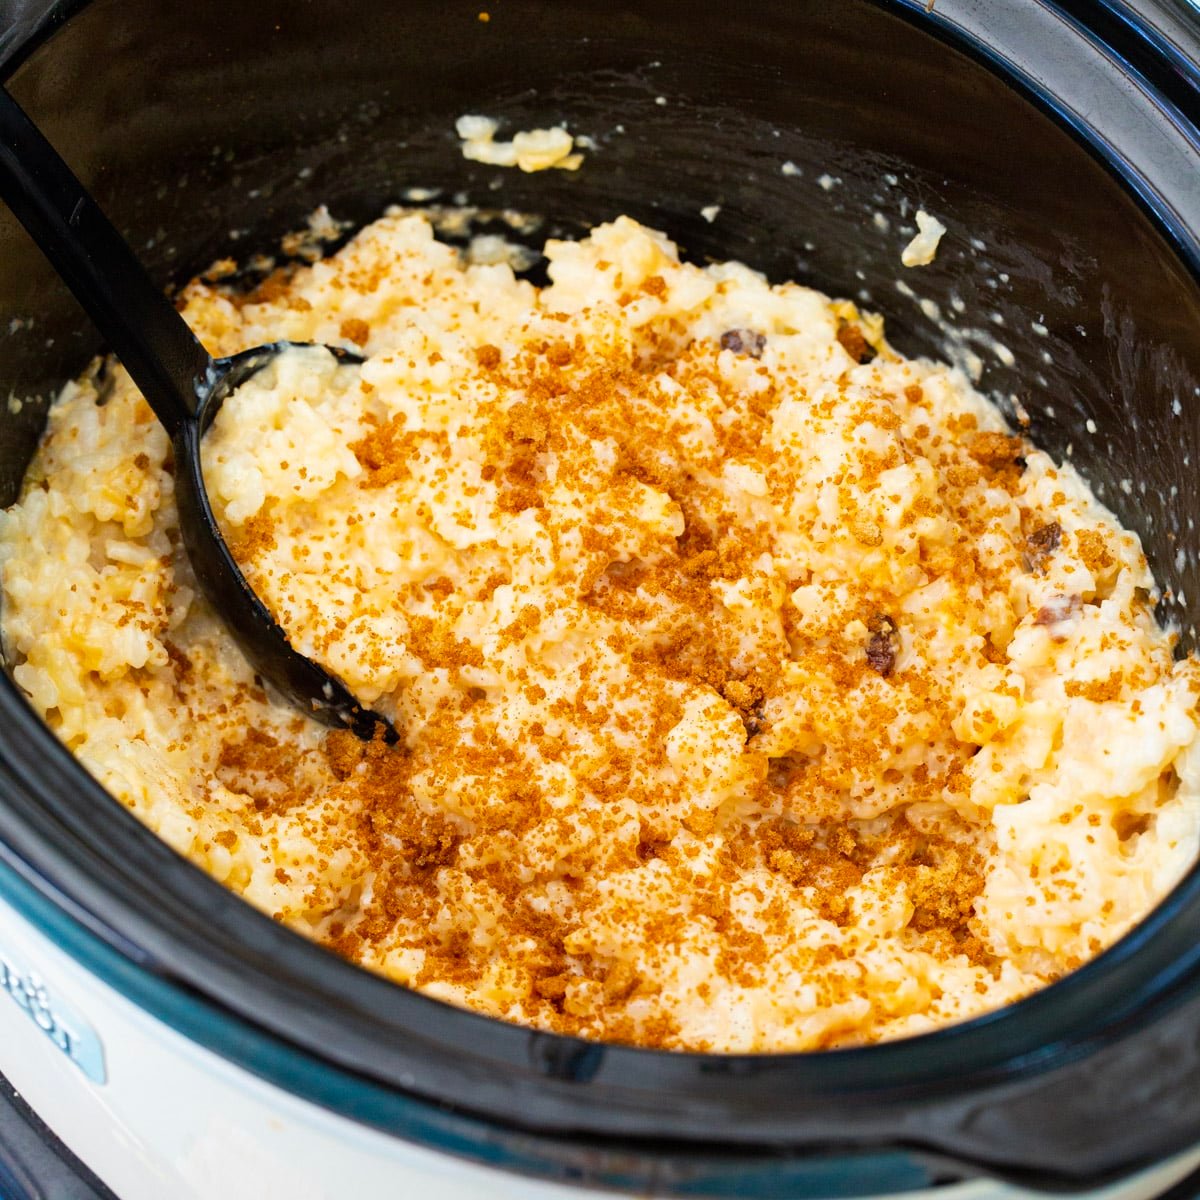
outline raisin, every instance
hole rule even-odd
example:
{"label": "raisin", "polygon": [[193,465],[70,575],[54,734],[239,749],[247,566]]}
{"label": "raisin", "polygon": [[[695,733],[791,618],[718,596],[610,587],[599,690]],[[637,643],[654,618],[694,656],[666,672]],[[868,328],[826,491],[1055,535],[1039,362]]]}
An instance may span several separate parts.
{"label": "raisin", "polygon": [[871,632],[871,637],[867,643],[866,654],[868,665],[886,679],[894,669],[897,657],[896,628],[895,622],[887,615],[880,615],[873,618],[868,626]]}
{"label": "raisin", "polygon": [[720,344],[722,348],[738,354],[745,354],[756,359],[760,358],[766,343],[766,339],[764,335],[756,331],[745,329],[732,329],[723,333],[720,338]]}
{"label": "raisin", "polygon": [[1061,526],[1056,522],[1041,526],[1032,532],[1026,539],[1026,563],[1029,570],[1038,571],[1043,569],[1047,559],[1061,546],[1062,534]]}
{"label": "raisin", "polygon": [[1028,536],[1027,541],[1030,547],[1040,555],[1045,555],[1053,552],[1060,547],[1062,533],[1061,526],[1055,521],[1039,528]]}
{"label": "raisin", "polygon": [[1045,604],[1038,609],[1033,622],[1038,625],[1054,625],[1064,621],[1078,613],[1082,607],[1082,598],[1077,595],[1056,595],[1049,598]]}

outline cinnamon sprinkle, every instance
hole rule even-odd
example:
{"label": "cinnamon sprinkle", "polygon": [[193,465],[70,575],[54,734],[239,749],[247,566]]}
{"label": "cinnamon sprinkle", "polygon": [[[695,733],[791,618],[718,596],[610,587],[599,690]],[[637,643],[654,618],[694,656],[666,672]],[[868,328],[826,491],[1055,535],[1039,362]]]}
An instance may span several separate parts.
{"label": "cinnamon sprinkle", "polygon": [[[301,288],[346,342],[373,348],[368,384],[330,395],[260,396],[255,427],[273,447],[256,516],[225,528],[246,575],[299,645],[326,659],[370,705],[394,718],[399,744],[324,729],[278,705],[224,647],[202,604],[189,611],[186,563],[160,590],[142,555],[95,559],[122,590],[100,610],[118,635],[153,644],[117,690],[87,668],[111,722],[168,711],[169,745],[145,732],[145,758],[183,798],[169,825],[188,851],[277,917],[354,961],[454,1003],[563,1034],[679,1049],[812,1049],[878,1039],[961,1018],[1011,999],[1094,952],[1086,940],[1126,919],[1093,914],[1043,948],[1034,935],[1046,913],[1077,912],[1079,881],[1055,838],[1148,844],[1147,798],[1062,814],[1029,865],[996,832],[1055,769],[1084,703],[1127,706],[1131,728],[1173,669],[1165,652],[1098,680],[1080,680],[1069,659],[1086,635],[1114,659],[1135,635],[1074,618],[1129,565],[1124,540],[1083,515],[1070,488],[1042,487],[1053,468],[935,367],[904,362],[810,293],[766,284],[680,265],[659,240],[627,226],[598,232],[552,289],[472,270],[401,215],[324,263],[320,289],[302,269],[267,280],[250,304],[302,319]],[[207,442],[219,500],[245,484],[220,475],[239,415],[235,396]],[[340,469],[317,487],[305,438],[339,437]],[[337,317],[337,297],[379,315],[370,321]],[[1174,802],[1162,782],[1152,804]]]}

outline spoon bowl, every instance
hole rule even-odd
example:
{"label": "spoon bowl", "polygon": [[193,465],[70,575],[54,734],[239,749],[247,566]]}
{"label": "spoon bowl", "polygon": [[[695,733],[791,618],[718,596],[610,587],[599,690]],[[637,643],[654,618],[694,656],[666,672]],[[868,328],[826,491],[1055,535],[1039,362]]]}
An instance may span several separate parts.
{"label": "spoon bowl", "polygon": [[[258,346],[228,357],[212,359],[169,300],[158,288],[78,179],[6,90],[0,88],[0,195],[60,275],[114,351],[168,433],[175,454],[175,490],[182,541],[201,593],[225,622],[258,676],[294,705],[324,724],[347,728],[366,740],[379,733],[394,742],[398,734],[384,718],[360,705],[341,680],[295,650],[284,631],[242,574],[216,523],[204,483],[200,449],[202,437],[226,399],[285,351],[312,345],[282,341]],[[362,357],[338,346],[323,346],[343,364],[362,363]]]}
{"label": "spoon bowl", "polygon": [[[389,723],[377,714],[362,707],[340,681],[311,660],[295,651],[284,631],[246,579],[228,547],[215,518],[204,483],[200,447],[204,435],[225,400],[287,350],[313,348],[313,344],[279,341],[214,360],[199,389],[196,415],[170,431],[175,457],[175,490],[182,541],[194,573],[207,600],[222,617],[256,671],[294,705],[327,725],[348,727],[363,739],[371,739],[381,725],[390,741],[395,735]],[[345,365],[362,363],[362,357],[337,346],[320,346]]]}

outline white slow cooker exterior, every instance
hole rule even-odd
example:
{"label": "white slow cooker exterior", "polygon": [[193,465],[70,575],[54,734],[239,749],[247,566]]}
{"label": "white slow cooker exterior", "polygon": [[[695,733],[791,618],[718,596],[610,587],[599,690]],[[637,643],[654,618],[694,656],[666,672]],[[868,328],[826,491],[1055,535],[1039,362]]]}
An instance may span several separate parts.
{"label": "white slow cooker exterior", "polygon": [[[518,1200],[583,1200],[612,1194],[542,1182],[442,1154],[363,1126],[292,1095],[192,1042],[141,1009],[75,962],[11,907],[0,900],[0,1070],[60,1139],[122,1200],[394,1200],[400,1195],[428,1200]],[[1087,1194],[1093,1200],[1152,1200],[1200,1165],[1199,1146],[1120,1183]],[[910,1200],[1031,1200],[1042,1194],[987,1179],[899,1194]]]}

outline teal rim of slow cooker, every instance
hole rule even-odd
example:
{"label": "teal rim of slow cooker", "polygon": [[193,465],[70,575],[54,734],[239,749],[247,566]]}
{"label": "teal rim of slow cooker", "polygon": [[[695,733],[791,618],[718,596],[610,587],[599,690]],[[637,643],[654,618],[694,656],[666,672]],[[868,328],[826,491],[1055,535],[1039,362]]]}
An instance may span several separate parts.
{"label": "teal rim of slow cooker", "polygon": [[[640,1191],[649,1183],[644,1175],[607,1170],[586,1173],[546,1159],[518,1143],[538,1140],[378,1085],[319,1061],[129,960],[79,923],[0,861],[0,899],[84,969],[148,1015],[184,1037],[275,1086],[351,1120],[362,1121],[382,1133],[483,1165],[537,1178],[616,1191]],[[949,1181],[955,1173],[921,1162],[917,1155],[900,1149],[770,1157],[719,1158],[696,1152],[696,1177],[675,1183],[668,1194],[749,1200],[790,1195],[835,1200],[918,1191]],[[71,996],[72,1003],[85,1006],[86,997]]]}

